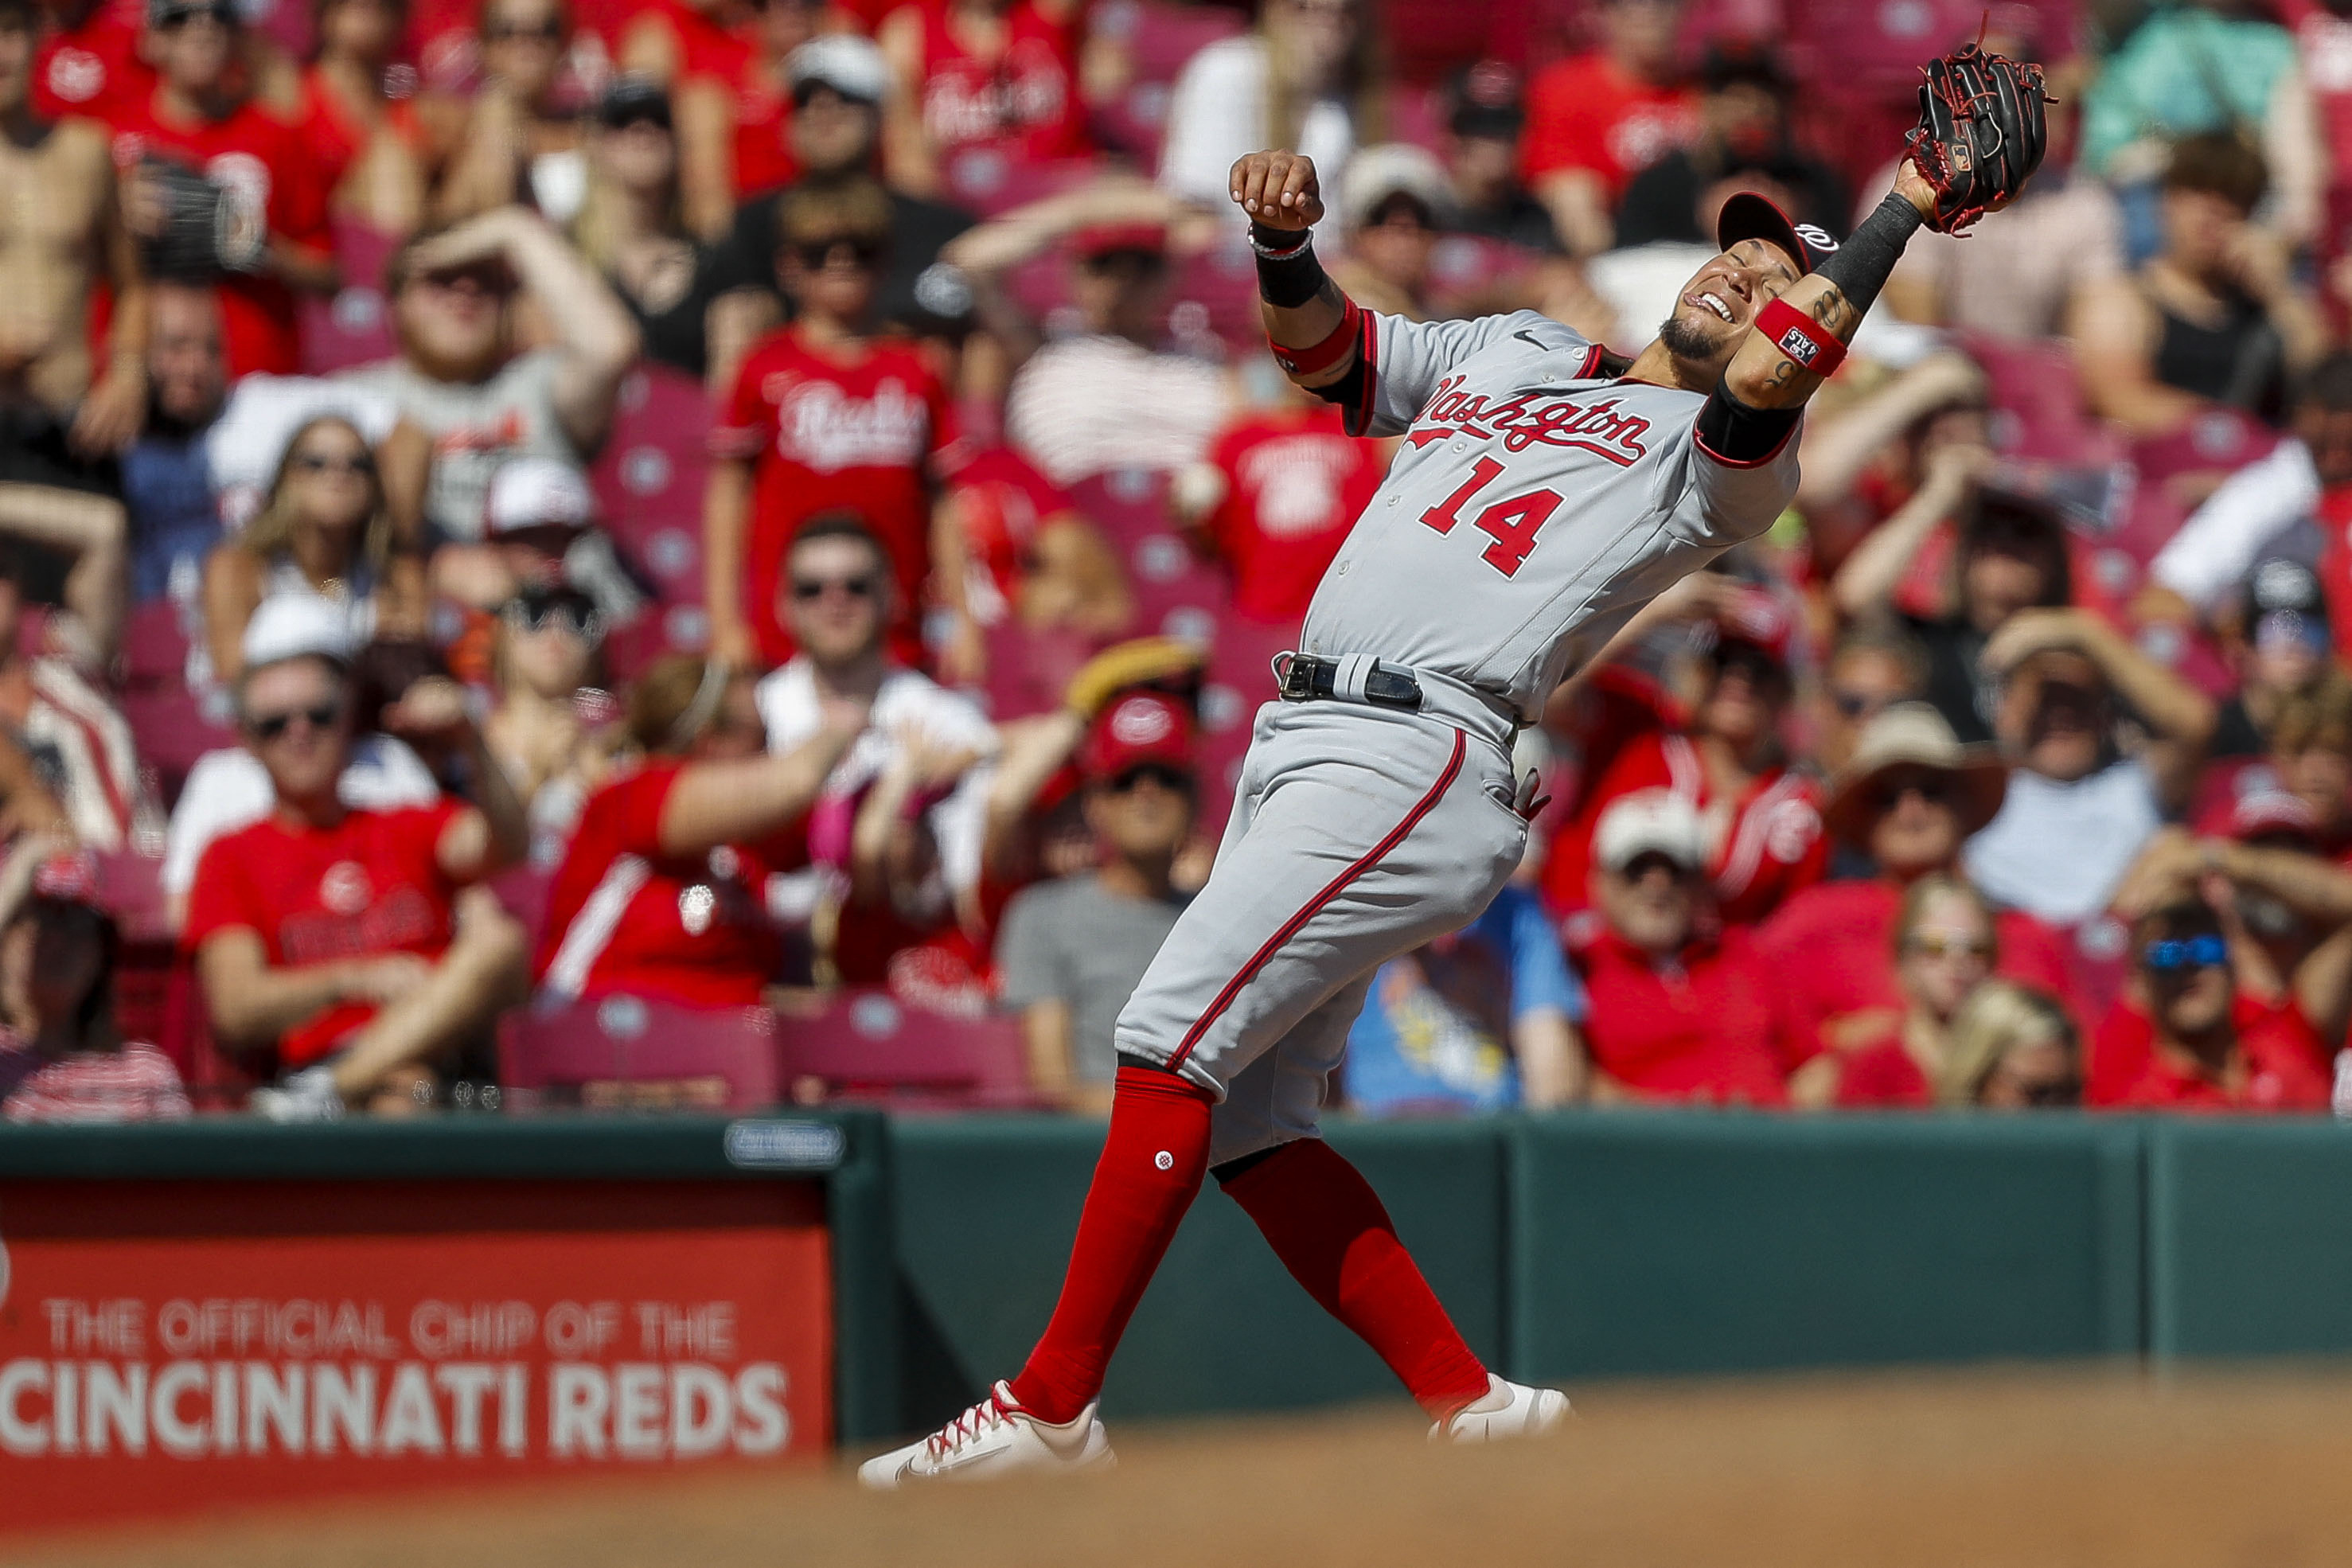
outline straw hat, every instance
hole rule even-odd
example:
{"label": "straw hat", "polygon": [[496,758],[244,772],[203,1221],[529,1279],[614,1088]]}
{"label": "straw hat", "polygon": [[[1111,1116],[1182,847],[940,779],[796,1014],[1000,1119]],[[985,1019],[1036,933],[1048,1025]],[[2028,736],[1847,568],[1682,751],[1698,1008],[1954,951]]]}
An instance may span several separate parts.
{"label": "straw hat", "polygon": [[1944,717],[1927,702],[1912,701],[1891,704],[1865,726],[1847,763],[1835,775],[1823,819],[1833,835],[1858,847],[1866,842],[1873,789],[1885,774],[1901,768],[1923,768],[1949,775],[1956,783],[1953,805],[1964,837],[1976,833],[1993,818],[2005,796],[2007,768],[1988,747],[1963,746]]}

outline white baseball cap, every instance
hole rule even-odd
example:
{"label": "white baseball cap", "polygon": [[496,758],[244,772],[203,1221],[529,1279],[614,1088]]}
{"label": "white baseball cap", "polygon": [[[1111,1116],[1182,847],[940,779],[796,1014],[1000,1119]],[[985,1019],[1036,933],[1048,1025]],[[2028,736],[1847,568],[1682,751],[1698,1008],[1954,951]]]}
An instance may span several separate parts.
{"label": "white baseball cap", "polygon": [[1619,872],[1644,853],[1661,853],[1688,871],[1702,869],[1706,857],[1705,830],[1696,810],[1684,797],[1661,788],[1633,793],[1616,800],[1602,812],[1593,836],[1593,859],[1606,869]]}
{"label": "white baseball cap", "polygon": [[486,506],[486,526],[490,534],[541,526],[587,527],[596,513],[593,497],[583,476],[576,468],[555,458],[522,458],[502,464],[493,475]]}
{"label": "white baseball cap", "polygon": [[320,657],[340,665],[349,664],[352,654],[350,616],[345,608],[309,592],[297,591],[271,595],[256,608],[242,636],[241,649],[246,671],[299,658]]}
{"label": "white baseball cap", "polygon": [[1453,216],[1456,203],[1444,167],[1432,153],[1411,143],[1391,142],[1360,149],[1349,158],[1341,177],[1339,207],[1345,225],[1351,229],[1364,226],[1380,205],[1392,195],[1404,195],[1417,200],[1441,226]]}
{"label": "white baseball cap", "polygon": [[787,85],[796,101],[806,86],[824,86],[855,101],[875,105],[884,101],[890,76],[881,49],[866,38],[849,34],[830,34],[811,40],[795,48],[785,60]]}

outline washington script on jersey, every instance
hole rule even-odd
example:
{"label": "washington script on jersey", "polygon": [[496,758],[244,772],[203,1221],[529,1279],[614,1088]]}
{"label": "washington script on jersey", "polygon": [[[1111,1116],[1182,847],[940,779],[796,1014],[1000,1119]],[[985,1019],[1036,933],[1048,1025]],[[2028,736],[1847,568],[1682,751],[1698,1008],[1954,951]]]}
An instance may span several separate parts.
{"label": "washington script on jersey", "polygon": [[893,378],[880,381],[870,398],[854,398],[834,383],[777,376],[788,384],[762,386],[762,395],[777,405],[779,455],[823,474],[859,467],[914,465],[927,449],[929,430],[928,407],[922,398]]}
{"label": "washington script on jersey", "polygon": [[1416,447],[1460,435],[1484,440],[1501,439],[1506,450],[1516,454],[1538,442],[1589,451],[1627,468],[1648,454],[1643,439],[1651,427],[1647,418],[1620,412],[1622,399],[1613,396],[1583,404],[1559,397],[1544,390],[1525,390],[1490,406],[1486,395],[1464,392],[1466,375],[1454,374],[1442,379],[1436,395],[1405,439]]}

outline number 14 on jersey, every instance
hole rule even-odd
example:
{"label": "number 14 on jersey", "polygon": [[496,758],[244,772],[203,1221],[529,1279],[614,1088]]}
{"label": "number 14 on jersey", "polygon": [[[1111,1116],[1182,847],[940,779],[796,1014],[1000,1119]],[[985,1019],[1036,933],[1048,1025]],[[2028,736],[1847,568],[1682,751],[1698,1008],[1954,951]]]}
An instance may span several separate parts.
{"label": "number 14 on jersey", "polygon": [[[1474,519],[1471,527],[1490,536],[1493,542],[1483,552],[1483,559],[1507,577],[1514,576],[1534,546],[1538,532],[1563,499],[1552,490],[1540,489],[1486,505]],[[1450,533],[1462,520],[1462,512],[1478,494],[1507,472],[1503,464],[1491,458],[1480,458],[1463,484],[1438,505],[1425,511],[1420,521],[1441,534]]]}

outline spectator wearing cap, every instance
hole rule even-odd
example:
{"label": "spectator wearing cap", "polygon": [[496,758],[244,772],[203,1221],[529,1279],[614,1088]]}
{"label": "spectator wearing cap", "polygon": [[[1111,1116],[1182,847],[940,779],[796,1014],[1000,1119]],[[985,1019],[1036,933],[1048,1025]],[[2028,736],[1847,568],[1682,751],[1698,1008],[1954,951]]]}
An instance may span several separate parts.
{"label": "spectator wearing cap", "polygon": [[329,183],[302,135],[247,100],[241,16],[230,0],[147,0],[142,53],[156,68],[152,91],[122,106],[112,124],[116,166],[128,170],[121,193],[124,226],[148,248],[148,272],[167,255],[157,247],[179,220],[208,226],[217,237],[209,258],[173,247],[167,256],[174,276],[215,289],[221,304],[229,373],[293,374],[301,359],[295,310],[298,293],[331,293],[340,283],[328,226]]}
{"label": "spectator wearing cap", "polygon": [[1605,759],[1586,758],[1598,775],[1577,806],[1575,820],[1557,839],[1542,877],[1545,891],[1559,910],[1580,906],[1601,819],[1620,797],[1664,790],[1686,803],[1703,828],[1717,910],[1726,925],[1751,925],[1826,872],[1829,847],[1822,827],[1819,790],[1810,779],[1788,767],[1779,731],[1794,692],[1789,661],[1798,630],[1790,611],[1769,594],[1713,573],[1689,578],[1667,610],[1697,619],[1712,638],[1698,662],[1696,694],[1685,724],[1660,723],[1620,741]]}
{"label": "spectator wearing cap", "polygon": [[223,535],[220,501],[207,458],[206,436],[227,402],[228,383],[218,301],[210,290],[184,284],[155,283],[149,288],[145,363],[148,402],[144,427],[121,461],[123,501],[128,512],[130,601],[141,605],[173,593],[191,597],[200,583],[204,562]]}
{"label": "spectator wearing cap", "polygon": [[[182,927],[200,861],[214,841],[270,816],[275,802],[273,777],[259,757],[244,745],[206,752],[191,768],[171,816],[161,877],[168,923],[176,931]],[[348,688],[354,650],[350,639],[348,617],[340,607],[310,595],[287,594],[265,600],[248,622],[240,651],[243,678],[248,680],[268,666],[310,661],[339,672]],[[346,807],[384,811],[433,805],[442,795],[435,775],[409,745],[393,735],[361,731],[352,737],[338,789]]]}
{"label": "spectator wearing cap", "polygon": [[1386,120],[1377,21],[1364,0],[1265,0],[1253,31],[1207,45],[1188,61],[1171,89],[1157,183],[1173,196],[1223,215],[1229,211],[1229,173],[1239,156],[1267,147],[1288,147],[1312,159],[1325,191],[1338,190],[1355,148],[1382,141]]}
{"label": "spectator wearing cap", "polygon": [[264,89],[279,116],[297,127],[321,165],[332,211],[350,216],[378,233],[403,237],[422,224],[426,209],[429,134],[413,91],[395,97],[409,7],[404,0],[321,0],[311,9],[316,56],[300,73],[265,73]]}
{"label": "spectator wearing cap", "polygon": [[687,221],[682,198],[680,144],[668,92],[647,78],[624,75],[606,87],[586,142],[588,182],[584,201],[568,228],[581,255],[600,272],[636,324],[645,357],[701,378],[708,365],[707,315],[719,290],[718,268]]}
{"label": "spectator wearing cap", "polygon": [[534,968],[541,996],[565,1001],[621,991],[701,1007],[754,1006],[783,966],[782,942],[767,910],[769,879],[802,852],[791,829],[807,814],[825,779],[866,723],[866,703],[824,697],[810,733],[789,749],[771,754],[749,678],[721,663],[688,654],[657,659],[630,693],[625,723],[643,762],[597,790],[587,802],[550,894],[547,921]]}
{"label": "spectator wearing cap", "polygon": [[255,1091],[253,1109],[275,1120],[328,1121],[361,1106],[400,1111],[430,1098],[436,1067],[485,1037],[499,1009],[520,999],[529,960],[521,930],[479,882],[528,847],[520,805],[467,712],[462,689],[446,679],[416,682],[386,717],[415,738],[463,746],[478,805],[449,799],[380,811],[347,806],[340,794],[350,756],[351,701],[341,663],[319,652],[250,663],[237,688],[237,721],[246,744],[266,771],[275,799],[263,819],[213,841],[197,865],[181,941],[193,959],[216,1039],[230,1051],[276,1061],[279,1086]]}
{"label": "spectator wearing cap", "polygon": [[2161,195],[2161,247],[2134,272],[2089,288],[2074,327],[2084,395],[2090,409],[2144,438],[2177,433],[2201,411],[2217,406],[2236,408],[2272,423],[2284,423],[2291,379],[2315,366],[2330,346],[2331,334],[2313,296],[2294,276],[2290,245],[2252,220],[2270,184],[2261,153],[2230,132],[2189,136],[2173,146]]}
{"label": "spectator wearing cap", "polygon": [[921,657],[920,615],[931,585],[933,529],[949,525],[938,513],[941,478],[961,456],[950,393],[938,371],[915,345],[878,333],[872,310],[889,226],[887,198],[871,180],[835,185],[800,185],[783,196],[777,276],[797,308],[794,321],[762,341],[744,361],[710,439],[713,460],[706,493],[704,552],[713,652],[746,667],[781,664],[795,646],[777,612],[785,552],[810,520],[836,510],[853,511],[887,549],[896,589],[888,603],[906,618],[893,628],[894,646],[908,663]]}
{"label": "spectator wearing cap", "polygon": [[217,547],[205,563],[204,595],[205,630],[215,679],[232,688],[242,673],[244,638],[257,605],[276,595],[299,594],[337,606],[345,620],[347,640],[355,647],[381,636],[417,637],[425,632],[426,598],[424,565],[414,553],[398,549],[374,448],[351,418],[327,414],[302,422],[288,439],[260,511],[242,532]]}
{"label": "spectator wearing cap", "polygon": [[[1863,727],[1849,757],[1832,775],[1822,820],[1840,847],[1869,868],[1869,875],[1821,882],[1792,896],[1759,931],[1759,944],[1780,975],[1798,1033],[1799,1060],[1865,1042],[1896,1026],[1905,1005],[1896,963],[1898,921],[1908,889],[1927,876],[1958,877],[1962,846],[1997,815],[2006,793],[2008,771],[1990,746],[1963,746],[1937,710],[1922,701],[1893,703]],[[2021,910],[2002,910],[1994,916],[1995,973],[2063,999],[2071,992],[2066,953],[2055,932]]]}
{"label": "spectator wearing cap", "polygon": [[1520,174],[1519,143],[1527,119],[1521,80],[1516,68],[1505,62],[1486,58],[1465,66],[1452,80],[1447,95],[1446,134],[1443,150],[1454,196],[1451,228],[1500,241],[1537,254],[1552,254],[1562,249],[1549,210],[1528,190]]}
{"label": "spectator wearing cap", "polygon": [[[1832,585],[1838,607],[1855,618],[1895,611],[1928,654],[1927,696],[1961,740],[1973,744],[1990,740],[2000,695],[1999,670],[1984,658],[1990,641],[2016,616],[2063,614],[2074,596],[2071,554],[2063,524],[2049,506],[1977,483],[1990,458],[1983,449],[1957,441],[1935,447],[1926,481],[1902,508],[1848,556]],[[1941,605],[1907,609],[1898,606],[1898,592],[1918,554],[1956,510],[1958,518]]]}
{"label": "spectator wearing cap", "polygon": [[1093,1114],[1108,1113],[1117,1065],[1112,1026],[1180,913],[1184,901],[1171,888],[1171,869],[1192,830],[1196,798],[1191,717],[1174,699],[1158,692],[1135,689],[1116,700],[1097,718],[1080,753],[1085,820],[1098,850],[1096,868],[1034,884],[1015,895],[1006,909],[995,942],[1003,1005],[1021,1015],[1034,1089],[1066,1108]]}
{"label": "spectator wearing cap", "polygon": [[151,1043],[124,1040],[116,1026],[113,1010],[113,972],[121,939],[113,919],[99,897],[97,864],[87,851],[68,850],[61,840],[36,837],[21,842],[0,874],[0,1118],[11,1122],[112,1123],[186,1118],[192,1109],[176,1067]]}
{"label": "spectator wearing cap", "polygon": [[1431,298],[1433,256],[1438,235],[1454,216],[1454,197],[1443,167],[1432,153],[1400,142],[1360,149],[1338,188],[1337,206],[1346,249],[1345,258],[1334,265],[1333,275],[1343,289],[1368,308],[1417,321],[1430,320],[1436,312]]}
{"label": "spectator wearing cap", "polygon": [[[611,536],[601,525],[596,500],[584,475],[568,463],[526,457],[501,466],[493,478],[486,508],[484,540],[476,545],[444,545],[433,557],[433,582],[436,596],[480,616],[495,613],[527,587],[567,587],[588,596],[606,630],[632,626],[646,607],[648,596],[622,560]],[[451,658],[462,678],[472,681],[481,675],[478,648],[487,637],[488,622],[478,619],[457,637]]]}
{"label": "spectator wearing cap", "polygon": [[1763,44],[1733,38],[1711,46],[1702,68],[1696,137],[1663,153],[1630,180],[1615,214],[1615,243],[1628,247],[1661,242],[1704,243],[1724,195],[1736,189],[1765,194],[1797,220],[1837,237],[1845,231],[1850,204],[1844,181],[1832,166],[1794,144],[1788,114],[1793,84],[1777,56]]}
{"label": "spectator wearing cap", "polygon": [[1003,179],[1005,167],[1030,169],[1086,157],[1092,150],[1080,89],[1079,40],[1083,6],[1076,0],[948,0],[898,6],[882,19],[875,37],[891,68],[894,91],[885,100],[884,164],[892,184],[926,196]]}
{"label": "spectator wearing cap", "polygon": [[1551,1108],[1579,1099],[1586,1057],[1577,1029],[1587,1015],[1584,991],[1566,964],[1555,926],[1532,891],[1507,885],[1472,924],[1383,963],[1374,975],[1366,1005],[1349,1031],[1344,1079],[1345,1100],[1357,1111],[1376,1115]]}
{"label": "spectator wearing cap", "polygon": [[456,119],[442,115],[438,152],[443,160],[430,215],[436,225],[456,225],[519,202],[536,210],[559,227],[575,216],[584,191],[583,126],[574,110],[564,68],[572,43],[575,19],[564,0],[481,0],[478,26],[481,80]]}
{"label": "spectator wearing cap", "polygon": [[771,751],[791,751],[818,733],[830,700],[869,703],[870,726],[832,773],[808,826],[804,866],[777,889],[770,904],[783,918],[817,926],[823,958],[845,984],[887,982],[891,957],[954,916],[975,916],[981,866],[995,732],[975,705],[892,658],[886,633],[896,592],[881,542],[854,519],[838,514],[811,521],[784,554],[775,595],[798,652],[758,683],[757,699]]}
{"label": "spectator wearing cap", "polygon": [[1861,737],[1877,716],[1895,704],[1925,699],[1929,670],[1926,650],[1899,623],[1879,617],[1856,622],[1841,632],[1822,663],[1821,678],[1814,692],[1814,737],[1809,754],[1814,764],[1832,778],[1843,773],[1852,759]]}
{"label": "spectator wearing cap", "polygon": [[2268,752],[2267,732],[2284,701],[2293,694],[2312,690],[2336,668],[2328,605],[2316,574],[2301,561],[2275,557],[2259,562],[2247,578],[2237,613],[2222,622],[2223,652],[2238,679],[2237,688],[2221,705],[2206,755],[2214,760],[2258,757]]}
{"label": "spectator wearing cap", "polygon": [[[1079,513],[1070,497],[1012,448],[998,445],[973,452],[952,468],[946,501],[955,525],[939,533],[940,555],[934,574],[940,597],[967,637],[977,639],[992,627],[1012,624],[1036,633],[1067,632],[1089,639],[1109,639],[1124,631],[1135,615],[1135,598],[1118,552],[1100,529]],[[985,666],[984,645],[962,650],[941,649],[941,665],[969,678]]]}
{"label": "spectator wearing cap", "polygon": [[[1167,303],[1171,223],[1182,222],[1181,208],[1161,190],[1118,176],[1016,209],[959,237],[943,255],[970,279],[979,317],[1016,368],[1005,399],[1006,440],[1056,484],[1069,485],[1113,468],[1177,471],[1200,458],[1238,398],[1231,376],[1215,366],[1168,348]],[[1015,266],[1058,246],[1069,257],[1076,321],[1069,331],[1049,336],[1011,300],[1003,279]]]}
{"label": "spectator wearing cap", "polygon": [[2234,944],[2222,916],[2203,900],[2192,896],[2151,910],[2132,924],[2132,979],[2093,1042],[2085,1098],[2090,1105],[2147,1110],[2306,1112],[2326,1110],[2330,1100],[2326,1049],[2315,1030],[2292,999],[2266,1001],[2246,992],[2232,969]]}
{"label": "spectator wearing cap", "polygon": [[[509,205],[405,244],[387,264],[385,287],[399,353],[389,360],[347,373],[345,380],[384,395],[430,441],[431,469],[417,506],[427,544],[480,540],[490,479],[502,464],[520,457],[546,457],[583,467],[593,458],[611,428],[621,381],[638,355],[641,340],[627,310],[556,229],[530,210]],[[525,302],[544,325],[543,347],[521,348],[516,313]]]}
{"label": "spectator wearing cap", "polygon": [[1677,56],[1677,36],[1683,8],[1678,0],[1606,0],[1598,12],[1602,41],[1600,47],[1553,65],[1533,79],[1528,96],[1528,126],[1521,154],[1527,180],[1551,214],[1561,241],[1573,255],[1588,258],[1614,245],[1612,215],[1633,177],[1664,154],[1698,133],[1697,97],[1685,81]]}
{"label": "spectator wearing cap", "polygon": [[1591,1059],[1591,1096],[1600,1103],[1666,1100],[1772,1107],[1781,1104],[1793,1041],[1777,981],[1744,932],[1712,931],[1704,826],[1687,800],[1664,790],[1622,795],[1602,815],[1594,836],[1588,900],[1601,920],[1571,939],[1589,998],[1585,1038]]}
{"label": "spectator wearing cap", "polygon": [[[2032,609],[2012,616],[1985,645],[1981,665],[2000,686],[1997,729],[2003,752],[2015,764],[2000,813],[1969,842],[1963,858],[1971,879],[1997,903],[2023,910],[2056,926],[2074,926],[2102,910],[2149,837],[2183,805],[2215,718],[2212,701],[2095,616],[2074,609]],[[2135,753],[2125,753],[2116,732],[2121,700],[2147,736]]]}
{"label": "spectator wearing cap", "polygon": [[[870,177],[879,154],[882,107],[889,89],[889,67],[874,43],[852,34],[826,34],[800,46],[785,58],[784,73],[792,105],[786,133],[799,184],[830,185]],[[942,247],[972,225],[970,214],[891,187],[888,194],[889,237],[874,305],[876,320],[924,336],[961,333],[971,309],[969,289],[954,268],[938,266]],[[720,380],[752,341],[776,325],[793,307],[781,294],[775,267],[781,195],[786,191],[756,188],[736,211],[732,228],[717,258],[721,301],[712,322],[713,372]]]}
{"label": "spectator wearing cap", "polygon": [[2288,434],[2269,454],[2231,473],[2166,543],[2149,564],[2150,582],[2180,597],[2189,613],[2218,618],[2228,612],[2257,563],[2271,555],[2316,563],[2334,612],[2330,620],[2340,625],[2352,609],[2352,559],[2340,536],[2352,499],[2352,353],[2338,352],[2323,360],[2297,384]]}
{"label": "spectator wearing cap", "polygon": [[63,811],[79,843],[91,848],[153,854],[161,847],[163,816],[142,771],[133,732],[121,710],[76,659],[50,651],[27,633],[26,605],[13,553],[0,550],[0,731],[14,756],[39,781],[40,790]]}

